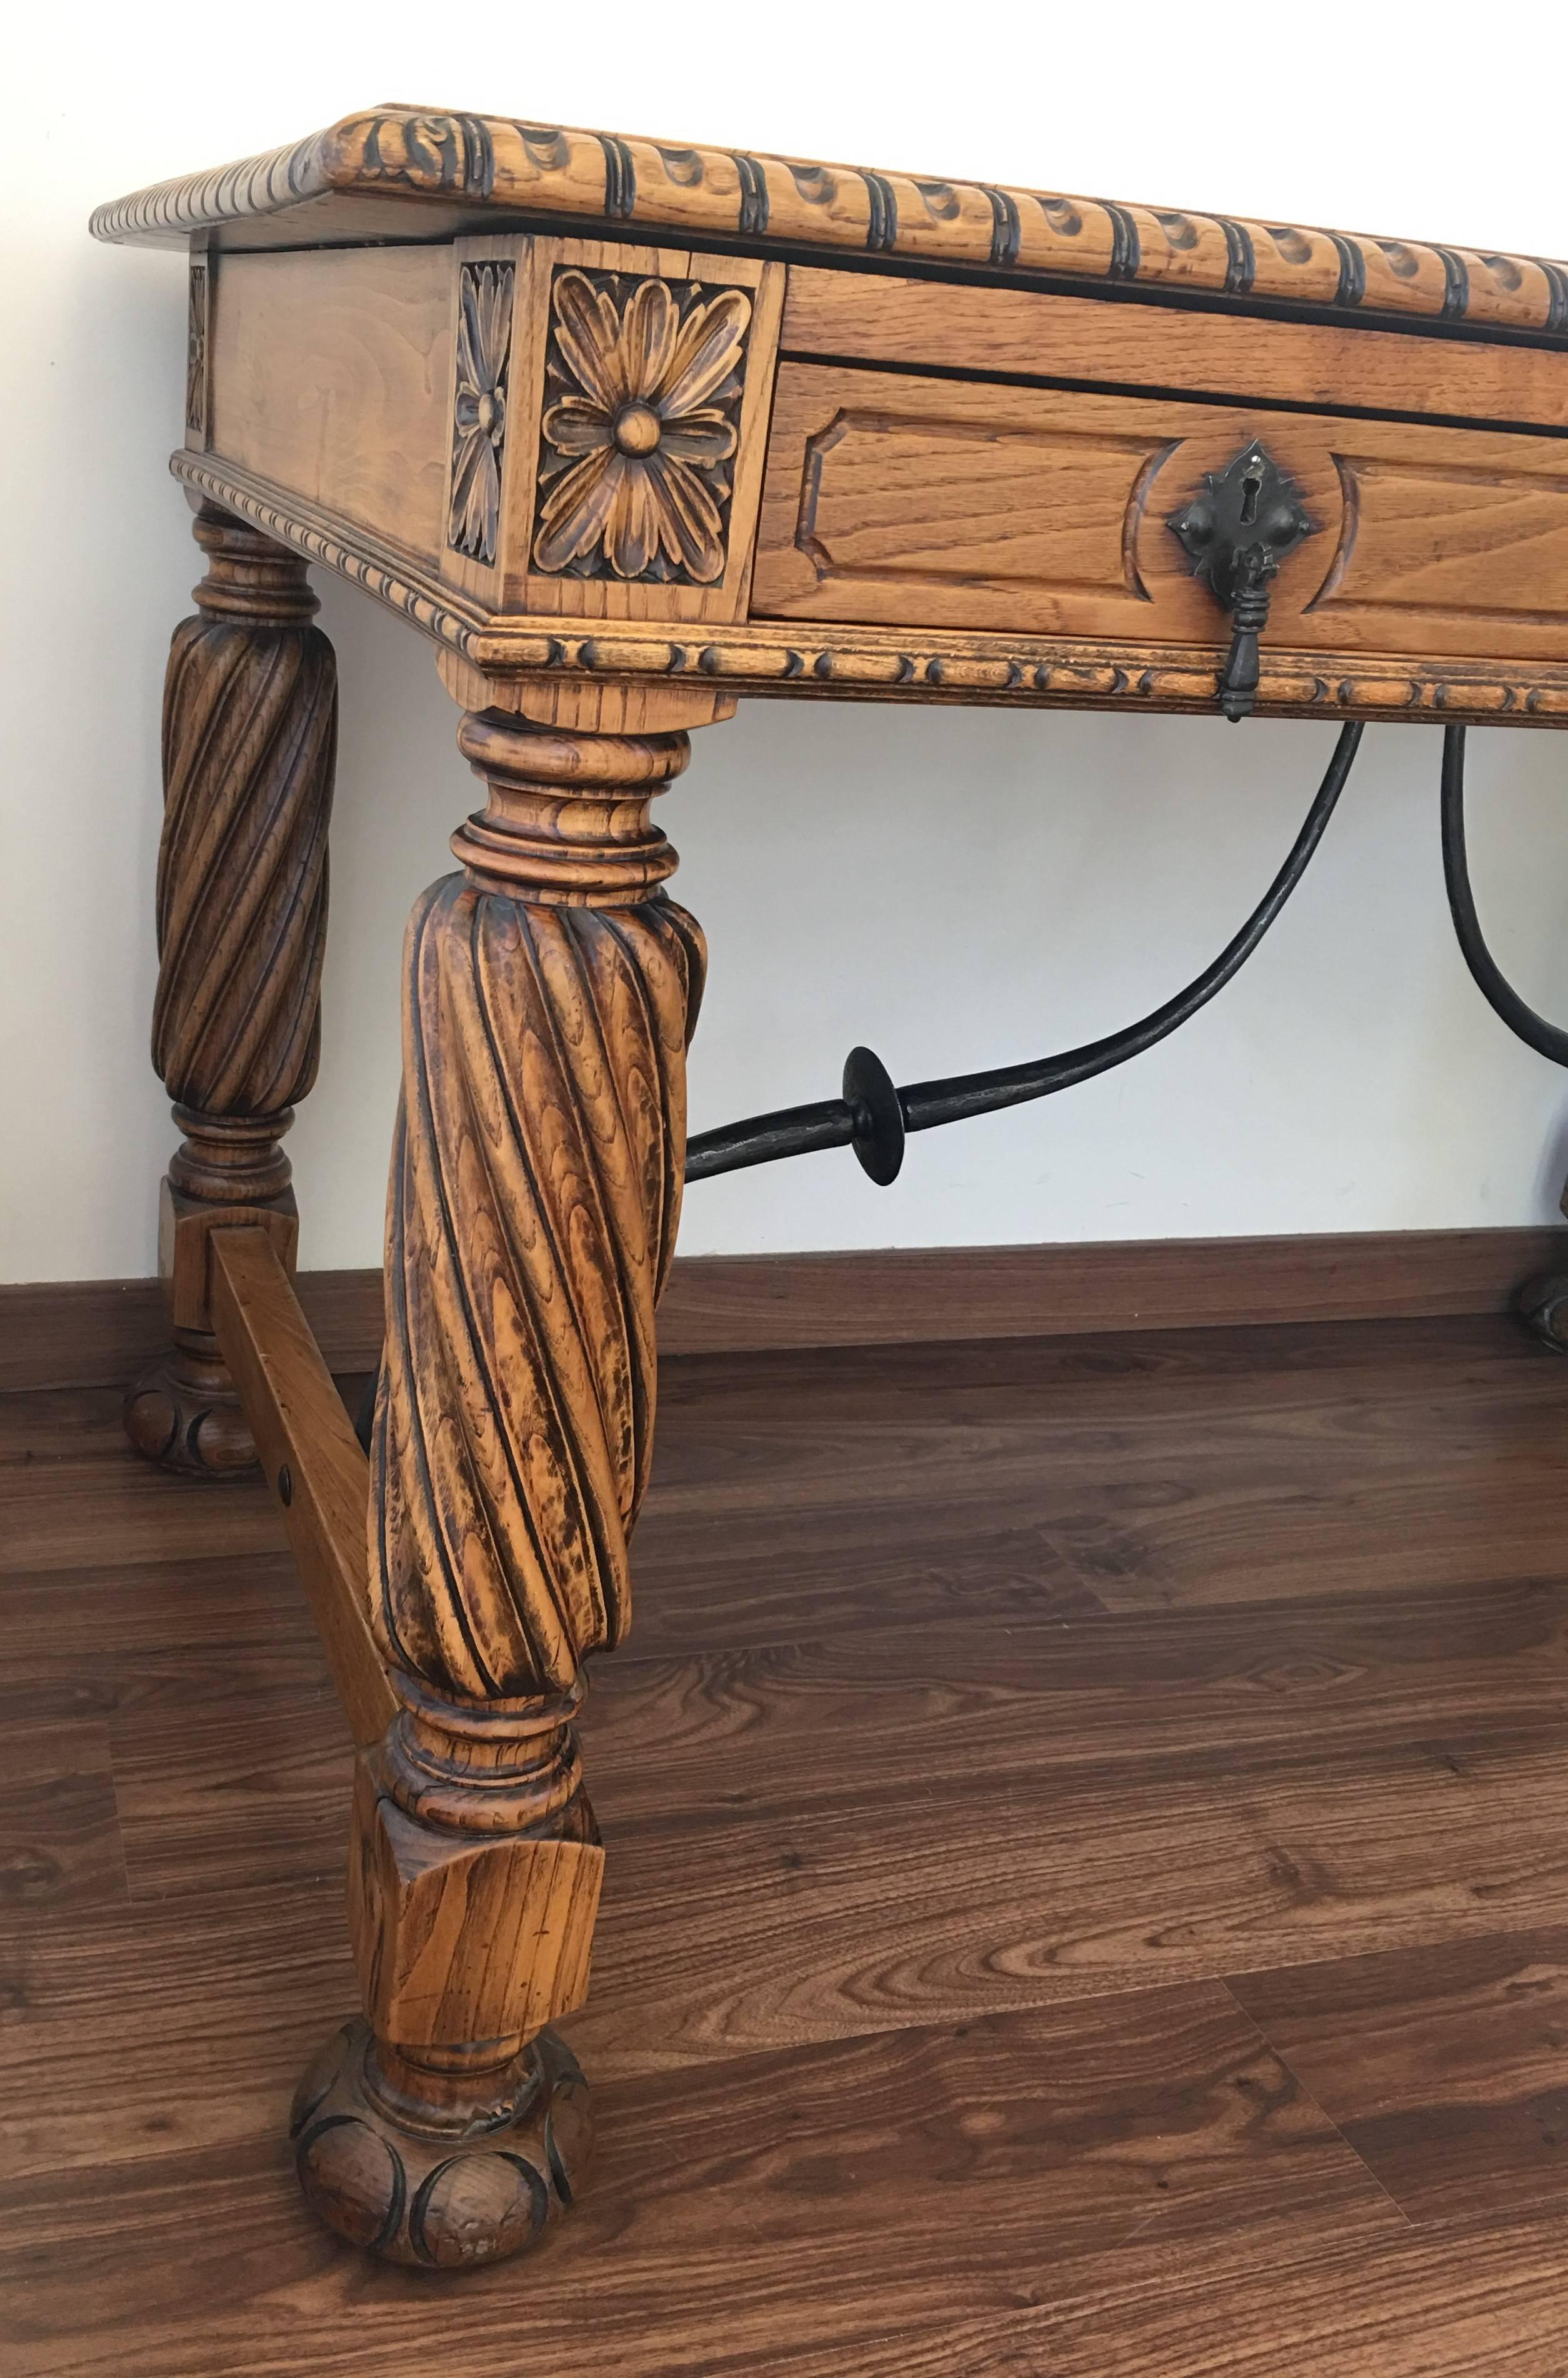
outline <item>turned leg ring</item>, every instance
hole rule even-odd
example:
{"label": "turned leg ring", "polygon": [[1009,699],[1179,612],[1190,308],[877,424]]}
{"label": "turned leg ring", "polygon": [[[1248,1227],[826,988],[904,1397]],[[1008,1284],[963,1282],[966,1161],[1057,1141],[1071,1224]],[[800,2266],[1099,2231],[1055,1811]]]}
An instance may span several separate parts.
{"label": "turned leg ring", "polygon": [[301,2186],[311,2208],[334,2232],[391,2262],[431,2268],[477,2265],[511,2256],[532,2244],[549,2221],[570,2204],[591,2157],[593,2131],[589,2089],[575,2058],[549,2028],[497,2069],[494,2102],[482,2116],[459,2111],[444,2125],[426,2099],[413,2105],[386,2071],[368,2023],[357,2018],[346,2024],[312,2061],[296,2092],[291,2124]]}
{"label": "turned leg ring", "polygon": [[1549,1349],[1560,1353],[1568,1351],[1568,1275],[1554,1274],[1537,1277],[1525,1283],[1515,1296],[1515,1308],[1533,1335]]}
{"label": "turned leg ring", "polygon": [[209,1359],[179,1344],[140,1375],[125,1399],[124,1422],[131,1444],[138,1453],[170,1470],[208,1478],[249,1479],[257,1474],[257,1450],[236,1388],[214,1345]]}

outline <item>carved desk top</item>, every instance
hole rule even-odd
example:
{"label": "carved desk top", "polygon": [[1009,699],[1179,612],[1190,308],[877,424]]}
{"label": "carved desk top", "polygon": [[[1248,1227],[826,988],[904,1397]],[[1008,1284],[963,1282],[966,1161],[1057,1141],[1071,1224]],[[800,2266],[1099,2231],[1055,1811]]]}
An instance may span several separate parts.
{"label": "carved desk top", "polygon": [[1258,708],[1290,714],[1568,720],[1568,266],[1538,259],[388,106],[261,157],[137,193],[93,217],[99,237],[190,245],[191,306],[186,440],[172,466],[187,486],[355,579],[434,639],[448,688],[462,701],[576,727],[681,727],[725,715],[740,692],[1211,709],[1232,622],[1176,520],[1204,522],[1227,469],[1243,520],[1263,452],[1299,525],[1269,556]]}

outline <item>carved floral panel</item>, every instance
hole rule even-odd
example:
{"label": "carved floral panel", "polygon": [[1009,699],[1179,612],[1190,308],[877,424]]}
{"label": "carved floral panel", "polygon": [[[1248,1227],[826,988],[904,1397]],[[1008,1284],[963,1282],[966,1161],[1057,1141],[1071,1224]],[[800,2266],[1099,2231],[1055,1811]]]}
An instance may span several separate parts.
{"label": "carved floral panel", "polygon": [[509,262],[464,263],[461,269],[450,500],[448,538],[450,547],[489,565],[496,561],[499,534],[502,459],[507,424],[507,386],[514,294],[514,267]]}
{"label": "carved floral panel", "polygon": [[751,303],[744,290],[572,268],[558,270],[554,277],[533,558],[534,569],[548,574],[710,586],[724,573]]}
{"label": "carved floral panel", "polygon": [[187,433],[193,441],[199,442],[205,438],[208,332],[208,266],[202,261],[190,266],[188,286],[187,372],[186,414]]}

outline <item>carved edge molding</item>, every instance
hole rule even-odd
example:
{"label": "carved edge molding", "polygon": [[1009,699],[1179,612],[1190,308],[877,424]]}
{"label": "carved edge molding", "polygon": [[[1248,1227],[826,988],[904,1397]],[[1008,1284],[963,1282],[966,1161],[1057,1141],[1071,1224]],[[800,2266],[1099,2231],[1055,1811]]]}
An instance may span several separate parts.
{"label": "carved edge molding", "polygon": [[[494,679],[537,674],[636,679],[688,678],[738,692],[821,694],[849,698],[983,703],[1049,701],[1066,706],[1215,712],[1219,668],[1200,667],[1191,650],[1130,643],[1091,645],[976,636],[964,649],[933,649],[935,638],[904,647],[861,630],[855,645],[800,643],[769,622],[755,622],[700,645],[604,634],[562,635],[521,620],[483,631],[469,645],[470,660]],[[1275,650],[1262,674],[1255,708],[1279,715],[1420,716],[1523,724],[1568,721],[1568,671],[1513,669],[1507,677],[1488,675],[1468,664],[1453,668]]]}
{"label": "carved edge molding", "polygon": [[471,210],[502,210],[744,242],[760,253],[813,247],[1000,270],[1284,303],[1333,313],[1406,316],[1525,330],[1568,344],[1568,265],[1530,258],[847,167],[468,114],[384,109],[349,117],[302,141],[220,169],[152,186],[96,210],[91,232],[104,241],[171,241],[208,226],[275,213],[328,193],[441,198]]}
{"label": "carved edge molding", "polygon": [[205,457],[183,449],[170,458],[172,475],[318,563],[332,568],[413,622],[425,633],[466,655],[486,616],[480,609],[466,609],[449,589],[368,535],[356,532],[356,544],[346,544],[330,515],[316,512],[298,498],[237,472],[232,465],[215,466]]}
{"label": "carved edge molding", "polygon": [[[980,703],[1045,703],[1077,707],[1215,711],[1219,655],[1205,667],[1190,648],[938,632],[914,640],[899,630],[845,629],[842,641],[800,640],[797,624],[752,620],[711,638],[664,636],[642,625],[624,634],[592,626],[564,632],[560,619],[490,617],[365,536],[351,547],[336,524],[285,493],[185,450],[170,461],[174,475],[314,560],[341,572],[504,687],[507,679],[662,681],[681,679],[738,693]],[[1527,726],[1568,721],[1568,667],[1520,665],[1491,672],[1477,667],[1275,650],[1265,654],[1256,708],[1278,715],[1445,719]]]}

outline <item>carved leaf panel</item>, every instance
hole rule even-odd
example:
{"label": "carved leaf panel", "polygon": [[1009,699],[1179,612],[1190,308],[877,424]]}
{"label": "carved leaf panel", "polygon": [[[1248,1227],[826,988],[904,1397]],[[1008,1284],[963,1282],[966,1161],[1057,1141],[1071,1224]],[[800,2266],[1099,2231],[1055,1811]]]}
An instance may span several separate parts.
{"label": "carved leaf panel", "polygon": [[490,567],[497,560],[500,538],[503,461],[508,427],[508,400],[516,269],[509,259],[463,261],[459,265],[458,314],[448,542],[449,548]]}
{"label": "carved leaf panel", "polygon": [[186,426],[187,444],[199,450],[207,447],[209,399],[208,393],[210,292],[209,265],[204,257],[191,260],[188,278]]}

